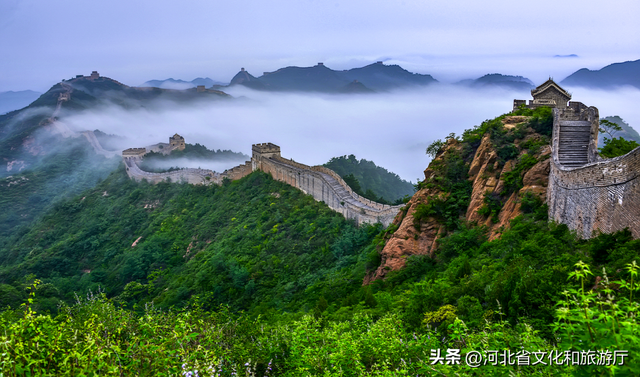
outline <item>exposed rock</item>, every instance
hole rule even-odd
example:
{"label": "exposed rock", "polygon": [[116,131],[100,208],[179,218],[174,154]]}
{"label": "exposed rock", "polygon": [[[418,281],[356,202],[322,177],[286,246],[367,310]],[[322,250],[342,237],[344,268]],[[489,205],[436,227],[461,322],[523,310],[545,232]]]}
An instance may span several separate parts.
{"label": "exposed rock", "polygon": [[469,169],[469,180],[474,180],[481,168],[486,165],[489,156],[493,150],[490,140],[490,138],[488,134],[483,137],[480,145],[477,150]]}
{"label": "exposed rock", "polygon": [[[506,162],[504,166],[500,172],[500,176],[502,179],[502,175],[512,170],[515,164],[515,160],[510,160]],[[504,180],[500,179],[494,191],[495,192],[499,194],[504,190]]]}
{"label": "exposed rock", "polygon": [[550,168],[550,159],[546,159],[539,162],[535,165],[524,175],[523,182],[524,186],[538,186],[547,187],[548,183]]}
{"label": "exposed rock", "polygon": [[[419,231],[415,228],[413,215],[419,203],[426,203],[430,198],[445,194],[436,188],[423,188],[414,194],[405,207],[406,211],[402,210],[397,214],[392,223],[397,229],[387,240],[381,252],[381,264],[375,271],[371,271],[365,276],[363,284],[368,284],[375,280],[384,278],[388,272],[400,269],[405,266],[407,257],[414,255],[423,255],[428,254],[432,256],[435,250],[436,241],[443,227],[435,219],[431,218],[421,222]],[[449,139],[444,147],[431,164],[441,162],[447,153],[460,150],[460,143],[454,139]],[[432,169],[428,168],[424,171],[426,183],[434,177],[435,173]]]}
{"label": "exposed rock", "polygon": [[131,246],[132,248],[135,247],[142,238],[142,236],[139,237],[133,242]]}
{"label": "exposed rock", "polygon": [[504,124],[505,128],[509,129],[513,128],[518,124],[526,122],[531,117],[525,116],[507,116],[502,119],[502,123]]}
{"label": "exposed rock", "polygon": [[[472,183],[472,192],[465,216],[466,221],[487,227],[489,240],[497,239],[509,225],[511,220],[522,214],[521,207],[521,197],[528,192],[535,194],[545,202],[550,168],[549,158],[550,146],[544,146],[536,155],[539,161],[523,177],[523,188],[500,198],[503,204],[496,218],[478,214],[478,210],[484,205],[485,194],[493,194],[498,198],[505,188],[503,175],[513,170],[517,163],[516,159],[506,161],[502,167],[488,133],[482,139],[469,166],[468,178]],[[445,227],[432,217],[420,222],[418,231],[414,223],[414,214],[419,203],[426,203],[434,197],[449,195],[434,186],[419,190],[396,217],[392,223],[398,228],[389,236],[381,252],[381,265],[374,271],[369,272],[365,278],[363,284],[368,284],[375,280],[385,278],[389,272],[403,268],[406,264],[407,258],[412,255],[428,255],[432,257],[436,254],[437,239],[447,233]],[[437,171],[435,167],[444,161],[445,155],[455,150],[461,151],[461,144],[451,138],[425,171],[425,184],[433,181]],[[518,124],[526,121],[527,117],[514,117],[506,117],[506,124]],[[543,139],[541,135],[533,134],[526,137],[520,142],[516,141],[516,145],[531,140]]]}
{"label": "exposed rock", "polygon": [[14,170],[19,172],[26,168],[26,165],[24,161],[20,160],[14,160],[12,161],[8,161],[6,170],[7,172],[14,171]]}
{"label": "exposed rock", "polygon": [[375,280],[384,278],[388,272],[397,270],[403,268],[406,263],[406,258],[412,255],[421,255],[428,254],[432,257],[435,250],[436,241],[442,226],[431,218],[420,223],[420,231],[418,231],[414,225],[414,219],[413,215],[418,204],[424,203],[431,197],[437,194],[437,189],[422,189],[415,194],[407,204],[408,208],[407,212],[402,211],[397,215],[392,224],[398,226],[398,228],[387,241],[381,253],[381,264],[376,270],[369,273],[365,277],[363,284],[368,284]]}
{"label": "exposed rock", "polygon": [[490,227],[489,240],[496,239],[502,233],[502,229],[506,228],[511,220],[521,214],[520,207],[519,197],[518,193],[513,192],[511,195],[503,205],[498,217],[498,222],[494,224]]}
{"label": "exposed rock", "polygon": [[484,135],[480,145],[477,150],[469,172],[469,179],[474,182],[469,206],[465,216],[467,221],[480,223],[484,221],[484,217],[476,212],[483,204],[484,196],[486,192],[490,193],[494,191],[497,181],[493,175],[493,168],[497,160],[497,155],[492,146],[488,135]]}

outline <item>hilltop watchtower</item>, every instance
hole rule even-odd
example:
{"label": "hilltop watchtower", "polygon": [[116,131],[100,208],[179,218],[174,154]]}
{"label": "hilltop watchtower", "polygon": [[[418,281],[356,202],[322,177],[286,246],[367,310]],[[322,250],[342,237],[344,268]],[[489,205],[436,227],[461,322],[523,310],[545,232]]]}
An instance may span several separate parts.
{"label": "hilltop watchtower", "polygon": [[90,76],[91,79],[98,79],[100,76],[98,72],[96,71],[92,71],[92,72]]}
{"label": "hilltop watchtower", "polygon": [[258,144],[252,144],[252,169],[253,171],[261,169],[263,159],[267,159],[274,156],[281,157],[281,151],[279,146],[272,143],[262,143]]}
{"label": "hilltop watchtower", "polygon": [[514,100],[513,109],[516,110],[523,105],[531,109],[544,106],[563,109],[569,107],[568,103],[571,99],[571,94],[562,88],[550,78],[547,81],[531,91],[533,100],[529,100],[529,104],[527,105],[525,100]]}
{"label": "hilltop watchtower", "polygon": [[169,138],[170,149],[173,150],[184,150],[186,146],[185,141],[183,137],[176,133],[175,135]]}

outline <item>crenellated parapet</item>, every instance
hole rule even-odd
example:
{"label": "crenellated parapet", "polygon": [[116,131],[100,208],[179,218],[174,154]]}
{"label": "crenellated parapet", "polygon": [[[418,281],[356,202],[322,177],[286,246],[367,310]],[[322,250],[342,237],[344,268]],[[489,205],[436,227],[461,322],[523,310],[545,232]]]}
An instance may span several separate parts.
{"label": "crenellated parapet", "polygon": [[[275,179],[291,185],[312,196],[318,201],[322,201],[332,209],[342,214],[348,219],[353,219],[358,225],[366,223],[375,223],[379,222],[386,226],[390,224],[402,206],[392,206],[374,202],[355,193],[337,173],[323,166],[310,166],[281,157],[280,147],[272,143],[252,144],[252,159],[243,164],[219,173],[204,169],[183,169],[161,173],[154,173],[143,171],[138,164],[150,148],[133,148],[123,151],[123,158],[128,176],[137,181],[146,180],[153,183],[158,183],[163,181],[180,182],[209,185],[214,184],[221,185],[224,179],[237,180],[258,170],[268,173]],[[184,139],[179,140],[176,133],[171,139],[170,149],[176,149]]]}
{"label": "crenellated parapet", "polygon": [[640,147],[625,155],[611,159],[601,159],[597,152],[597,144],[599,124],[598,110],[594,107],[588,107],[580,103],[571,102],[567,109],[554,109],[554,125],[552,141],[552,153],[547,198],[549,209],[549,218],[557,222],[565,224],[583,238],[589,238],[598,232],[609,233],[629,228],[635,238],[640,238],[640,170]]}
{"label": "crenellated parapet", "polygon": [[352,219],[359,225],[366,223],[375,223],[379,222],[386,226],[390,224],[403,205],[391,206],[371,201],[356,194],[337,173],[323,166],[310,166],[280,157],[280,148],[268,142],[264,150],[265,144],[261,144],[259,148],[254,148],[254,152],[262,152],[271,153],[269,158],[260,153],[257,157],[260,161],[252,161],[256,169],[270,174],[275,179],[291,185],[312,196],[317,200],[325,203],[332,209],[342,214],[348,219]]}

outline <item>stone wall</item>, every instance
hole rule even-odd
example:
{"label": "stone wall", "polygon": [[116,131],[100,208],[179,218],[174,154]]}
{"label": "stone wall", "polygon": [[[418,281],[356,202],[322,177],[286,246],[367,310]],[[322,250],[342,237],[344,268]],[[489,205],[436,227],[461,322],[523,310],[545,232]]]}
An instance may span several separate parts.
{"label": "stone wall", "polygon": [[168,181],[178,183],[201,184],[221,184],[224,177],[210,170],[204,169],[194,169],[190,168],[161,173],[152,173],[141,170],[137,164],[137,159],[124,159],[127,173],[130,178],[139,181],[146,180],[151,183],[155,184],[164,181]]}
{"label": "stone wall", "polygon": [[348,219],[352,219],[358,224],[380,222],[387,227],[403,205],[393,206],[381,204],[362,197],[355,193],[338,174],[322,166],[310,166],[280,157],[280,147],[270,143],[252,145],[252,159],[243,164],[227,170],[219,174],[210,170],[200,169],[184,169],[163,173],[152,173],[141,170],[137,163],[141,158],[123,158],[129,177],[137,181],[146,180],[152,183],[157,183],[168,180],[172,182],[183,182],[193,184],[222,184],[223,179],[238,180],[256,170],[260,170],[272,175],[274,179],[284,182],[299,189],[305,193],[311,195],[318,201],[322,201],[334,210],[342,214]]}
{"label": "stone wall", "polygon": [[261,158],[259,162],[260,170],[270,174],[275,179],[291,185],[312,196],[317,200],[325,203],[332,209],[342,214],[348,219],[353,219],[357,224],[381,222],[385,227],[390,224],[403,205],[393,206],[373,202],[354,193],[339,175],[331,170],[321,166],[310,166],[298,163],[276,155],[266,158]]}
{"label": "stone wall", "polygon": [[249,175],[252,171],[252,161],[246,161],[245,164],[237,166],[227,170],[221,174],[222,178],[227,178],[231,180],[237,180],[242,178],[247,175]]}
{"label": "stone wall", "polygon": [[[588,238],[598,231],[608,233],[617,231],[628,227],[635,238],[640,238],[640,147],[627,154],[613,159],[603,160],[597,156],[598,112],[596,108],[572,102],[568,109],[554,109],[554,130],[552,142],[552,156],[547,196],[550,219],[565,224],[584,238]],[[563,121],[587,121],[591,123],[591,134],[592,140],[589,145],[589,164],[574,168],[568,168],[560,163],[558,158],[559,126]]]}

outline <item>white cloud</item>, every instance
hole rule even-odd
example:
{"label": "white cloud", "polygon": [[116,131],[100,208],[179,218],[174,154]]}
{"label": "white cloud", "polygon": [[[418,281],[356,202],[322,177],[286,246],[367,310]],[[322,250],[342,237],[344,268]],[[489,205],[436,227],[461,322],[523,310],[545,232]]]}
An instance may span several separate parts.
{"label": "white cloud", "polygon": [[[129,140],[124,147],[144,146],[165,141],[176,132],[184,136],[188,143],[200,143],[211,149],[229,149],[250,155],[252,143],[272,142],[281,146],[283,156],[310,165],[321,164],[336,156],[354,154],[359,158],[371,160],[408,180],[422,179],[423,171],[429,163],[424,149],[433,140],[440,139],[453,132],[459,135],[465,130],[511,110],[513,98],[528,99],[528,93],[516,93],[505,90],[472,90],[446,85],[440,85],[418,90],[369,95],[326,95],[263,93],[240,88],[230,91],[236,96],[244,95],[249,99],[183,107],[165,105],[154,111],[144,109],[131,111],[113,107],[83,113],[65,118],[64,122],[76,130],[99,129],[105,132],[126,136]],[[640,91],[633,89],[617,91],[590,91],[575,89],[573,99],[600,108],[601,115],[619,115],[633,126],[640,126],[640,111],[633,105],[640,100]]]}

